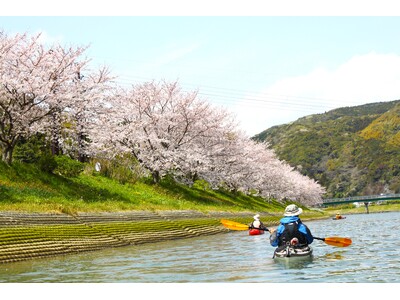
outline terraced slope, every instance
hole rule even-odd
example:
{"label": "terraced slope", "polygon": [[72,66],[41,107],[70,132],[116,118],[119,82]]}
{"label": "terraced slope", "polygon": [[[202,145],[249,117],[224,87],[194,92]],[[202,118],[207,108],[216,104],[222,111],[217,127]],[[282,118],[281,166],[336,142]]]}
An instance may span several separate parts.
{"label": "terraced slope", "polygon": [[[9,263],[18,261],[51,256],[70,254],[86,251],[92,251],[112,247],[117,247],[169,240],[224,233],[230,231],[220,225],[220,219],[227,218],[239,222],[248,223],[252,218],[252,213],[214,213],[205,214],[193,211],[165,211],[157,212],[135,211],[121,213],[83,214],[74,215],[60,214],[27,214],[8,212],[0,212],[0,263]],[[271,225],[281,217],[272,215],[267,217]]]}

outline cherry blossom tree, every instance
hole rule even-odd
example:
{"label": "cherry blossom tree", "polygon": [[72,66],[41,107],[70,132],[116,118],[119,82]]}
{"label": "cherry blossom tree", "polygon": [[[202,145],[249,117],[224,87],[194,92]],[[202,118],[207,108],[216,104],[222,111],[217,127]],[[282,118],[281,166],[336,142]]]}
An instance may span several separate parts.
{"label": "cherry blossom tree", "polygon": [[109,92],[113,89],[112,82],[114,78],[111,74],[108,68],[105,66],[93,72],[87,70],[83,76],[80,71],[76,75],[76,79],[70,85],[70,89],[74,91],[70,100],[68,106],[64,112],[64,121],[68,126],[63,125],[61,135],[58,135],[58,140],[64,151],[71,154],[74,153],[78,160],[82,162],[86,160],[90,155],[89,146],[91,142],[90,133],[91,135],[90,127],[93,122],[98,119],[98,114],[107,113],[106,107],[108,102]]}
{"label": "cherry blossom tree", "polygon": [[96,129],[97,142],[91,146],[98,145],[102,151],[111,150],[114,154],[126,152],[132,153],[144,168],[152,174],[155,183],[167,174],[172,174],[177,180],[190,184],[197,179],[204,179],[214,188],[221,188],[248,193],[256,193],[264,198],[289,199],[307,201],[317,201],[323,192],[318,184],[303,176],[284,162],[279,160],[267,144],[253,141],[237,128],[237,124],[234,117],[226,111],[214,107],[199,98],[196,92],[186,93],[181,90],[177,83],[150,82],[134,86],[129,90],[120,89],[112,98],[108,112],[96,122],[103,130]]}
{"label": "cherry blossom tree", "polygon": [[[104,145],[111,145],[114,150],[131,152],[144,168],[151,172],[154,182],[158,182],[164,176],[170,172],[186,173],[189,165],[198,164],[202,158],[197,141],[208,138],[214,128],[221,126],[221,119],[227,115],[220,110],[213,110],[208,102],[199,99],[197,92],[183,92],[177,83],[161,83],[149,82],[134,86],[129,91],[121,89],[115,97],[111,108],[112,114],[108,115],[109,120],[106,124],[114,129],[111,136],[107,134],[98,137]],[[105,124],[104,119],[98,124]]]}
{"label": "cherry blossom tree", "polygon": [[[71,98],[71,91],[67,89],[68,84],[76,77],[76,72],[86,64],[87,60],[78,61],[85,49],[81,47],[65,49],[58,44],[48,48],[39,42],[40,34],[31,37],[26,34],[11,36],[1,33],[0,38],[0,147],[2,151],[2,159],[8,163],[12,162],[13,149],[20,137],[28,137],[34,133],[45,130],[42,122],[46,117],[51,116],[50,123],[59,123],[60,115],[63,109],[67,106],[66,101]],[[57,129],[54,125],[52,129]]]}
{"label": "cherry blossom tree", "polygon": [[266,199],[274,198],[280,200],[289,199],[310,205],[320,202],[321,196],[325,191],[318,183],[301,174],[279,159],[267,144],[253,141],[239,130],[234,116],[224,109],[213,106],[198,95],[197,91],[184,92],[177,82],[150,82],[134,85],[129,90],[113,85],[113,78],[106,66],[94,71],[89,68],[89,59],[82,57],[87,47],[65,48],[57,44],[47,47],[39,42],[40,34],[32,37],[26,34],[10,36],[0,32],[0,146],[3,161],[11,163],[13,150],[19,138],[26,138],[35,133],[45,133],[51,141],[53,154],[64,152],[72,154],[82,162],[87,158],[102,155],[110,158],[128,152],[151,174],[154,182],[158,182],[169,173],[177,180],[190,184],[199,179],[206,180],[214,188],[222,188],[249,194],[256,194]]}

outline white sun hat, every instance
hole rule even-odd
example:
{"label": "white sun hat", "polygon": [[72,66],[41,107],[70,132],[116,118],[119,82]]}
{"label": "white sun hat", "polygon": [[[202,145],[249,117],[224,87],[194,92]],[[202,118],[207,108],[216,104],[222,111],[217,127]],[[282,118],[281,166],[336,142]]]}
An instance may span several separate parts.
{"label": "white sun hat", "polygon": [[291,204],[287,206],[285,210],[284,216],[295,216],[299,215],[304,211],[296,205],[295,204]]}

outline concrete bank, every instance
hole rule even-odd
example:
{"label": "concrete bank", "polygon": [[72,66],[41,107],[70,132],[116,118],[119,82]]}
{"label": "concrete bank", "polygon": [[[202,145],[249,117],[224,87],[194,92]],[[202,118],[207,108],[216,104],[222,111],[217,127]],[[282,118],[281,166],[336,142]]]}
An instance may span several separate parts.
{"label": "concrete bank", "polygon": [[[253,213],[249,212],[238,213],[216,212],[204,213],[193,211],[130,211],[117,213],[81,213],[76,215],[60,214],[0,212],[0,263],[10,263],[25,260],[77,253],[85,251],[92,251],[106,248],[133,245],[206,235],[225,233],[230,231],[221,225],[220,220],[224,218],[247,224],[252,220]],[[264,217],[271,225],[277,224],[278,216],[269,215]]]}

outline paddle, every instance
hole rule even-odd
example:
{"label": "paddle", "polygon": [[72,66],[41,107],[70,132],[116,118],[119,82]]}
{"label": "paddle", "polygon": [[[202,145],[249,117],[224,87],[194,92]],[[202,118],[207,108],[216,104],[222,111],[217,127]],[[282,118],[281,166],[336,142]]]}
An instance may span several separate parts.
{"label": "paddle", "polygon": [[[247,225],[232,221],[223,219],[222,218],[221,223],[227,228],[233,230],[248,230],[252,228]],[[270,231],[268,229],[264,227],[265,228],[256,228],[258,229],[266,231]]]}
{"label": "paddle", "polygon": [[[352,244],[352,240],[350,238],[338,237],[329,237],[323,238],[315,237],[315,236],[312,238],[323,241],[327,244],[332,246],[341,247],[346,247]],[[233,230],[248,230],[251,228],[247,225],[236,222],[228,220],[222,219],[221,222],[226,228]],[[269,231],[267,228],[262,228],[262,230]]]}
{"label": "paddle", "polygon": [[352,244],[352,240],[350,238],[336,237],[329,237],[323,238],[315,237],[314,235],[314,239],[321,240],[325,242],[326,244],[338,247],[346,247]]}

